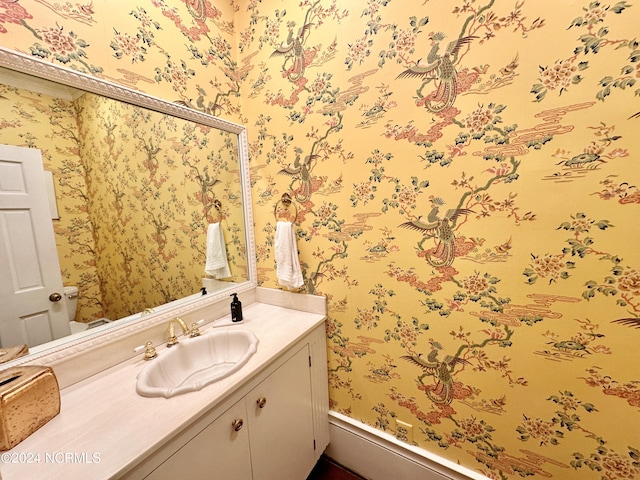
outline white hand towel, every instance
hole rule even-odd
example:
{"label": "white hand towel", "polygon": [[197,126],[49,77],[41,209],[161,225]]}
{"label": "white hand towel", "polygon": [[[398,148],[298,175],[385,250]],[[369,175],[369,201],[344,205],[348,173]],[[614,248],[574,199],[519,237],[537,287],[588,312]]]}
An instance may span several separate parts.
{"label": "white hand towel", "polygon": [[278,221],[276,225],[275,248],[276,271],[279,284],[286,287],[294,288],[298,288],[302,286],[304,282],[299,261],[294,230],[291,222]]}
{"label": "white hand towel", "polygon": [[205,273],[215,278],[227,278],[231,276],[230,270],[228,264],[226,250],[223,233],[220,223],[216,223],[208,225],[206,244],[206,258]]}

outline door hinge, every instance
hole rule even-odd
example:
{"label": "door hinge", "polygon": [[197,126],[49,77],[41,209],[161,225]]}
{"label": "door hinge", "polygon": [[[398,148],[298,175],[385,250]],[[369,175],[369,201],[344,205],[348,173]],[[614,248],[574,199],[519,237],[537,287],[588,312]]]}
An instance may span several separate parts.
{"label": "door hinge", "polygon": [[313,366],[312,365],[312,363],[311,356],[308,357],[309,361],[309,367]]}
{"label": "door hinge", "polygon": [[313,449],[316,450],[316,441],[314,438],[313,443]]}

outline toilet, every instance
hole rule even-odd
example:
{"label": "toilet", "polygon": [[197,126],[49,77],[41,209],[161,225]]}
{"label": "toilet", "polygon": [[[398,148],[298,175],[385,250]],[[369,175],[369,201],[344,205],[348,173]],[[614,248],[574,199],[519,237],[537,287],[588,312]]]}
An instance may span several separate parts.
{"label": "toilet", "polygon": [[68,314],[69,321],[73,322],[75,319],[77,309],[78,293],[78,286],[63,286],[64,298]]}
{"label": "toilet", "polygon": [[71,333],[73,334],[103,325],[112,322],[112,320],[103,317],[87,323],[75,321],[77,309],[78,293],[78,286],[65,286],[63,288],[70,326]]}
{"label": "toilet", "polygon": [[78,286],[64,286],[63,289],[64,295],[64,299],[67,309],[71,334],[76,333],[87,329],[87,325],[83,323],[75,321],[76,314],[77,310],[78,292]]}

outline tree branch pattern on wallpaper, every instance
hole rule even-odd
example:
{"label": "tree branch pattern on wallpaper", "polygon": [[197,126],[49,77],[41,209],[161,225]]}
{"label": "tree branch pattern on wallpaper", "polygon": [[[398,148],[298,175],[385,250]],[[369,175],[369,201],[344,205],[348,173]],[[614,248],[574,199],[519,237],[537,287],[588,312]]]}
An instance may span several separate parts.
{"label": "tree branch pattern on wallpaper", "polygon": [[[587,290],[575,296],[540,292],[525,295],[534,302],[522,305],[511,300],[513,285],[491,271],[491,265],[515,264],[513,233],[488,248],[485,237],[464,232],[482,230],[482,224],[494,218],[512,219],[516,227],[539,220],[536,210],[520,211],[518,183],[529,155],[574,132],[573,114],[595,107],[596,101],[583,100],[537,111],[529,127],[519,126],[511,104],[486,101],[465,112],[458,101],[461,96],[487,95],[516,84],[521,60],[517,50],[495,74],[490,63],[465,65],[475,46],[492,43],[507,29],[526,39],[547,25],[543,16],[527,23],[522,1],[508,15],[495,12],[493,0],[480,7],[469,1],[451,12],[464,19],[461,29],[444,49],[445,34],[436,27],[426,34],[433,17],[409,17],[407,29],[383,19],[391,1],[370,1],[360,15],[368,20],[364,37],[348,42],[347,71],[366,64],[385,32],[389,47],[379,50],[377,69],[362,71],[356,96],[344,93],[336,79],[343,76],[336,69],[313,72],[313,59],[323,52],[320,24],[309,21],[319,3],[301,2],[304,19],[296,34],[294,21],[287,21],[288,36],[272,54],[291,60],[279,69],[290,84],[264,93],[265,102],[283,108],[291,126],[307,124],[314,113],[324,115],[323,127],[315,123],[307,128],[306,143],[289,133],[262,139],[255,149],[262,152],[270,139],[274,145],[262,159],[295,158],[278,172],[296,179],[288,186],[303,207],[301,219],[316,218],[308,229],[303,226],[298,236],[310,243],[320,234],[336,246],[309,251],[307,258],[319,258],[327,273],[306,263],[307,292],[338,293],[329,286],[339,280],[354,288],[361,283],[352,272],[360,270],[348,259],[359,236],[369,252],[359,258],[370,263],[387,262],[386,277],[410,286],[425,315],[437,315],[430,323],[413,316],[388,305],[400,296],[385,282],[368,291],[375,298],[368,309],[360,293],[354,317],[347,316],[349,294],[337,301],[328,331],[332,351],[330,375],[333,407],[350,414],[364,399],[355,377],[368,357],[365,378],[374,383],[393,383],[385,395],[401,409],[395,412],[384,401],[371,408],[380,414],[373,424],[384,429],[394,428],[388,418],[410,415],[422,422],[423,440],[447,448],[474,445],[466,451],[486,467],[485,474],[498,477],[537,474],[552,476],[545,468],[574,469],[588,468],[606,478],[626,478],[640,472],[636,448],[629,447],[628,456],[607,448],[604,438],[584,429],[586,437],[596,440],[591,453],[571,453],[566,462],[528,451],[523,457],[506,453],[508,447],[496,439],[490,419],[462,415],[456,405],[465,405],[480,414],[506,414],[508,394],[486,399],[481,384],[463,380],[495,372],[512,388],[529,388],[531,380],[515,372],[512,359],[497,352],[514,347],[521,329],[564,317],[557,305],[575,305],[597,292],[614,296],[616,291],[586,282]],[[397,174],[402,147],[370,151],[365,164],[374,166],[368,178],[352,183],[351,207],[380,206],[378,212],[359,212],[359,229],[340,214],[342,203],[319,200],[325,186],[342,185],[346,171],[333,181],[329,171],[320,172],[322,163],[351,163],[358,154],[353,146],[347,155],[318,154],[318,140],[327,143],[350,127],[346,115],[355,110],[364,118],[355,128],[372,128],[386,121],[379,136],[424,149],[417,157],[426,169],[451,169],[454,163],[466,161],[457,177],[433,171],[426,177],[418,171],[409,178]],[[616,127],[602,123],[586,127],[600,132],[597,138],[576,155],[562,148],[551,155],[562,170],[544,175],[542,179],[565,183],[602,169],[608,161],[626,157],[626,150],[611,147],[624,137],[610,134]],[[531,352],[553,361],[565,361],[612,353],[598,324],[586,318],[577,320],[586,332],[563,333],[543,332],[545,348]],[[563,407],[550,421],[533,420],[524,412],[525,422],[513,427],[522,442],[539,438],[539,446],[558,445],[557,438],[579,429],[579,417],[567,400],[575,395],[567,390],[548,398]],[[577,235],[559,255],[530,253],[532,264],[524,272],[530,286],[541,276],[554,280],[567,279],[575,263],[560,257],[607,255],[590,247],[591,239]],[[369,221],[396,211],[406,219],[396,225],[419,233],[415,254],[428,268],[403,265],[399,253],[403,250],[388,223],[376,242]],[[390,112],[401,104],[393,89],[410,80],[418,81],[413,101],[418,110],[405,125],[394,121]],[[559,68],[540,68],[545,93],[554,89],[566,95],[567,86],[580,80],[559,60]],[[378,95],[373,103],[356,105],[372,86],[368,78],[399,65],[403,67],[391,84],[376,85]],[[584,9],[588,18],[598,16],[599,20],[573,21],[571,27],[603,20],[606,10],[619,15],[631,5],[622,2],[610,8],[594,2]],[[424,372],[415,378],[417,390],[411,397],[401,379],[399,359],[407,360]],[[261,40],[270,45],[284,20],[286,14],[276,11]],[[339,25],[351,12],[328,8],[315,15]],[[442,339],[442,328],[432,328],[439,318],[458,319],[462,324]],[[372,346],[381,342],[386,345],[397,343],[408,355],[389,355]],[[459,266],[459,257],[490,269],[482,272]],[[482,322],[474,329],[459,314],[480,307],[470,314]],[[605,282],[614,283],[613,277],[634,275],[632,270],[614,269]],[[596,229],[607,230],[610,220],[592,221]],[[538,102],[545,100],[537,84],[532,90]],[[473,166],[468,154],[485,164],[484,170]],[[418,119],[430,119],[432,125],[423,131]],[[577,401],[588,412],[598,411],[592,404]],[[419,40],[428,40],[429,51],[419,50]],[[534,426],[556,428],[549,436]],[[455,426],[448,431],[440,426],[447,420]],[[260,127],[271,120],[261,113]],[[333,141],[342,150],[344,136]],[[572,230],[564,221],[557,230]],[[445,212],[438,211],[445,203],[452,206]],[[633,45],[629,40],[614,43]],[[605,99],[601,91],[594,98]],[[375,333],[384,328],[385,336]]]}
{"label": "tree branch pattern on wallpaper", "polygon": [[[415,444],[498,480],[534,476],[549,478],[631,479],[640,476],[640,444],[622,433],[640,429],[638,365],[640,256],[632,241],[640,233],[633,219],[639,204],[638,136],[640,59],[633,3],[586,0],[582,3],[516,0],[356,0],[342,3],[335,0],[138,0],[119,11],[98,0],[54,13],[46,0],[15,3],[0,0],[0,41],[11,47],[248,125],[260,285],[277,288],[273,250],[275,231],[274,205],[285,192],[296,202],[295,229],[305,282],[300,292],[327,295],[330,398],[331,408],[387,432],[396,433],[396,420],[413,425]],[[213,175],[199,169],[191,171],[204,189]]]}

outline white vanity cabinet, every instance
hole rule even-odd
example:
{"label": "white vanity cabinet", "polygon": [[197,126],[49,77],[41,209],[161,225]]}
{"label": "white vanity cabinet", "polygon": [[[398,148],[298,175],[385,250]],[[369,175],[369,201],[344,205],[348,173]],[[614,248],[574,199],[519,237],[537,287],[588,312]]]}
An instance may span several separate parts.
{"label": "white vanity cabinet", "polygon": [[[11,450],[0,466],[2,480],[159,480],[181,478],[227,480],[304,480],[329,443],[327,348],[325,327],[326,311],[324,299],[297,295],[281,297],[267,291],[270,303],[254,301],[244,308],[245,322],[239,325],[225,326],[226,317],[219,321],[221,328],[250,329],[259,340],[257,351],[241,369],[200,390],[168,398],[159,397],[147,398],[136,394],[136,378],[146,363],[139,354],[62,389],[60,414]],[[96,353],[84,354],[64,365],[66,370],[78,369],[103,350],[96,348]],[[123,338],[117,345],[130,350],[140,343],[140,339]],[[289,308],[293,297],[301,305],[297,308]],[[235,420],[242,420],[242,428],[233,428]],[[160,345],[157,353],[162,356],[167,348]],[[164,324],[160,334],[166,334]]]}
{"label": "white vanity cabinet", "polygon": [[317,452],[314,431],[310,348],[308,344],[298,350],[242,398],[180,448],[147,476],[147,480],[173,480],[188,475],[189,479],[254,480],[306,479],[321,452]]}

